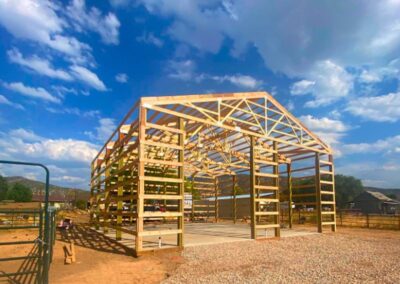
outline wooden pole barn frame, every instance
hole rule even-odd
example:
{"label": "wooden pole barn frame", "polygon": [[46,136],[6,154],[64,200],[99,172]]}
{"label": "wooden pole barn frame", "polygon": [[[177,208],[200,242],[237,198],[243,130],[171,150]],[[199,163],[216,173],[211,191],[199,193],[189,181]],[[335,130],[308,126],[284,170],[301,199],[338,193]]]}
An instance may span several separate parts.
{"label": "wooden pole barn frame", "polygon": [[[250,183],[251,238],[255,239],[268,229],[272,229],[276,237],[280,237],[280,203],[286,201],[289,208],[289,226],[292,227],[292,205],[311,207],[315,209],[319,233],[326,226],[336,231],[334,172],[332,149],[322,141],[270,95],[265,92],[252,92],[158,97],[143,97],[128,113],[92,162],[91,181],[91,223],[98,229],[102,228],[106,234],[110,227],[116,231],[116,239],[121,239],[122,232],[135,235],[135,253],[139,255],[149,249],[144,246],[144,238],[176,234],[176,248],[184,248],[184,194],[186,181],[191,181],[191,192],[195,189],[207,204],[197,205],[192,194],[191,220],[197,212],[205,212],[218,222],[219,180],[225,176],[232,176],[230,189],[235,207],[237,175],[248,176]],[[176,229],[145,230],[145,222],[157,218],[176,223]],[[156,211],[149,208],[156,203],[163,205],[164,210]],[[314,180],[313,184],[300,182],[305,179]],[[232,211],[236,223],[236,206]],[[304,202],[304,197],[310,197],[311,201]]]}

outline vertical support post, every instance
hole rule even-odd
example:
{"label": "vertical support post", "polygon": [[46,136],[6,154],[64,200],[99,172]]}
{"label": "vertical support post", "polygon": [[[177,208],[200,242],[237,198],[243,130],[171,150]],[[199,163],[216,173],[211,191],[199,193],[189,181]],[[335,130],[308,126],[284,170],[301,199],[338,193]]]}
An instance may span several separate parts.
{"label": "vertical support post", "polygon": [[318,232],[322,234],[322,216],[321,211],[322,213],[321,202],[321,192],[320,173],[320,159],[319,154],[317,151],[315,154],[315,169],[316,171],[315,176],[316,196],[316,208]]}
{"label": "vertical support post", "polygon": [[[124,172],[121,172],[122,167],[123,169],[124,163],[124,158],[120,158],[118,161],[118,185],[117,194],[118,198],[117,205],[117,209],[118,215],[117,215],[116,236],[116,240],[121,240],[122,238],[122,232],[121,230],[123,218],[122,214],[123,208],[123,202],[121,199],[123,195],[124,191]],[[119,139],[120,141],[124,139],[125,134],[121,133],[120,132]],[[123,150],[123,145],[120,146],[119,154],[122,154]]]}
{"label": "vertical support post", "polygon": [[191,189],[192,199],[191,214],[191,220],[193,223],[194,219],[194,207],[195,209],[194,203],[195,199],[194,198],[194,186],[195,174],[193,174],[192,177]]}
{"label": "vertical support post", "polygon": [[91,225],[94,223],[94,214],[93,210],[94,200],[94,183],[96,183],[92,180],[95,174],[95,169],[94,162],[92,162],[91,165],[91,175],[90,192],[90,221],[89,221]]}
{"label": "vertical support post", "polygon": [[214,205],[215,216],[215,220],[216,224],[218,222],[219,212],[218,194],[218,190],[219,186],[218,178],[216,176],[214,179],[215,194],[214,197],[215,198]]}
{"label": "vertical support post", "polygon": [[291,168],[291,164],[289,163],[287,163],[287,183],[289,194],[288,207],[289,227],[291,230],[293,226],[293,219],[292,214],[293,216],[292,203],[292,198],[293,200],[292,193],[292,181]]}
{"label": "vertical support post", "polygon": [[106,181],[105,183],[104,202],[103,223],[103,232],[104,234],[108,233],[109,219],[109,200],[110,190],[109,188],[111,184],[110,179],[111,166],[110,163],[110,150],[107,144],[106,148],[105,163],[106,168],[105,173],[105,177]]}
{"label": "vertical support post", "polygon": [[250,136],[250,205],[251,225],[251,237],[252,239],[256,239],[256,230],[255,201],[255,197],[256,193],[255,188],[255,177],[256,179],[255,172],[255,161],[254,152],[255,140],[254,136]]}
{"label": "vertical support post", "polygon": [[177,243],[178,247],[183,248],[184,244],[184,188],[184,165],[183,167],[184,159],[184,144],[185,136],[184,131],[185,129],[184,122],[183,118],[178,118],[178,127],[182,132],[178,134],[179,138],[178,142],[181,149],[179,150],[178,157],[180,165],[178,168],[178,177],[181,181],[179,184],[179,193],[181,197],[178,202],[179,202],[178,209],[181,214],[178,218],[178,229],[181,230],[181,233],[178,233],[177,239]]}
{"label": "vertical support post", "polygon": [[331,215],[332,217],[331,221],[335,223],[331,226],[331,228],[332,232],[336,232],[336,197],[335,182],[334,163],[332,154],[330,154],[329,157],[329,162],[331,163],[329,167],[332,175],[332,183],[333,199],[334,205],[333,203],[332,208],[334,213]]}
{"label": "vertical support post", "polygon": [[234,174],[232,177],[232,185],[233,201],[232,203],[233,207],[233,220],[234,224],[236,224],[237,218],[237,214],[236,207],[237,203],[236,196],[236,177]]}
{"label": "vertical support post", "polygon": [[[280,224],[280,213],[281,215],[280,208],[280,194],[279,169],[279,165],[278,148],[278,144],[275,140],[273,143],[273,151],[274,149],[273,158],[274,162],[276,163],[273,167],[273,172],[276,176],[275,181],[275,187],[276,185],[277,189],[275,192],[275,198],[279,201],[277,202],[276,203],[276,211],[278,215],[274,215],[275,220],[275,224],[281,225]],[[280,237],[280,226],[275,227],[275,237]]]}
{"label": "vertical support post", "polygon": [[145,161],[144,163],[145,155],[145,142],[147,111],[145,107],[141,104],[139,112],[139,124],[138,137],[139,141],[138,158],[138,172],[137,193],[137,197],[136,216],[137,214],[136,223],[136,228],[135,249],[136,255],[142,250],[143,246],[143,238],[142,233],[144,228],[143,227],[144,219],[143,221],[144,208],[144,204],[145,182],[144,178],[145,176]]}

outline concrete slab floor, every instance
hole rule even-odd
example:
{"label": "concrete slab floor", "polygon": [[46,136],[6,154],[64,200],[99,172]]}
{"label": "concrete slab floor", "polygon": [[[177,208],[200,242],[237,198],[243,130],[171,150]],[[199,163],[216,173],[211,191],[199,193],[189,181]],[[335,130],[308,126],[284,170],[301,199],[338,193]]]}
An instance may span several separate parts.
{"label": "concrete slab floor", "polygon": [[[184,246],[186,247],[195,246],[216,244],[241,241],[253,241],[250,237],[250,225],[244,223],[220,222],[218,223],[185,223]],[[176,246],[177,239],[176,235],[166,235],[159,237],[157,236],[145,237],[143,241],[143,246],[145,249],[158,248],[160,244],[162,248]],[[281,228],[281,238],[310,235],[311,234],[318,234],[315,228],[315,232],[298,228],[293,229]],[[151,224],[145,224],[145,230],[163,230],[176,229],[177,224],[163,224],[159,225]],[[135,236],[126,233],[122,233],[122,239],[118,242],[130,248],[134,247]],[[265,232],[264,230],[258,230],[257,235],[260,237],[273,237],[274,233],[273,229],[269,229]],[[110,229],[106,236],[115,239],[115,230]],[[100,229],[98,232],[102,232]]]}

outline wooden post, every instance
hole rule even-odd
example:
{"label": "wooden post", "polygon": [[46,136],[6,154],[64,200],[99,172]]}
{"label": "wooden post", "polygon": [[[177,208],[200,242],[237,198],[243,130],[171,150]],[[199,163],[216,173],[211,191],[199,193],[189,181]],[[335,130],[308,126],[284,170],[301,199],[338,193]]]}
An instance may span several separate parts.
{"label": "wooden post", "polygon": [[315,154],[315,168],[316,172],[315,176],[316,196],[316,208],[318,232],[321,233],[322,233],[322,217],[321,210],[322,212],[321,203],[321,193],[320,174],[320,167],[319,154],[317,151]]}
{"label": "wooden post", "polygon": [[289,194],[288,206],[290,207],[288,208],[289,226],[290,230],[293,226],[293,219],[292,214],[293,216],[292,207],[292,183],[291,168],[291,164],[289,163],[287,163],[287,183]]}
{"label": "wooden post", "polygon": [[138,137],[139,141],[138,152],[138,173],[137,196],[137,202],[136,211],[137,215],[136,222],[136,227],[135,250],[137,255],[142,250],[143,246],[143,238],[142,233],[144,228],[143,226],[144,202],[145,180],[144,182],[145,170],[145,161],[144,163],[145,155],[145,144],[144,144],[146,137],[146,126],[147,112],[146,108],[141,105],[139,112],[139,126]]}
{"label": "wooden post", "polygon": [[335,182],[334,163],[333,159],[333,155],[330,154],[328,159],[329,159],[330,164],[329,168],[332,176],[332,182],[333,200],[334,204],[332,205],[332,209],[334,213],[331,216],[331,221],[335,223],[331,226],[331,228],[332,232],[336,232],[336,195]]}
{"label": "wooden post", "polygon": [[367,212],[366,217],[366,224],[368,229],[370,226],[369,222],[370,224],[369,219],[369,215]]}
{"label": "wooden post", "polygon": [[254,151],[255,141],[254,136],[250,136],[250,204],[251,224],[251,237],[252,239],[256,239],[256,230],[255,201],[255,197],[256,193],[255,188],[255,163],[254,159],[255,159],[254,155]]}
{"label": "wooden post", "polygon": [[194,186],[195,174],[193,174],[192,177],[191,191],[192,195],[192,199],[191,214],[191,219],[192,223],[194,220],[194,216],[195,214],[194,209],[195,211],[194,207],[195,209],[194,203],[195,199],[194,198]]}
{"label": "wooden post", "polygon": [[232,180],[233,186],[232,184],[233,198],[233,221],[235,225],[236,223],[237,216],[236,205],[237,205],[236,202],[237,201],[236,198],[236,176],[234,175],[232,176]]}
{"label": "wooden post", "polygon": [[[178,247],[183,248],[184,244],[184,165],[183,167],[184,159],[184,144],[185,136],[183,132],[178,134],[179,139],[178,143],[181,148],[178,153],[178,162],[182,164],[178,167],[178,177],[181,181],[179,184],[179,194],[181,198],[178,202],[178,210],[181,214],[182,215],[178,217],[178,230],[181,230],[181,233],[178,233],[177,238],[177,243]],[[183,118],[178,118],[178,129],[184,132],[185,128],[185,127]]]}
{"label": "wooden post", "polygon": [[[118,213],[117,217],[116,234],[116,240],[121,240],[122,238],[122,232],[121,230],[123,218],[122,214],[123,206],[123,202],[122,200],[118,199],[117,206],[117,211]],[[123,195],[124,191],[124,184],[123,186],[124,180],[124,172],[120,172],[123,167],[125,162],[123,158],[118,160],[118,184],[117,195],[120,199]],[[125,134],[121,133],[120,132],[119,138],[120,140],[124,139]],[[123,147],[121,147],[119,151],[120,155],[123,151]]]}
{"label": "wooden post", "polygon": [[[275,140],[273,143],[273,151],[274,149],[273,158],[275,163],[276,161],[276,165],[273,166],[273,172],[276,176],[275,181],[275,186],[279,188],[275,192],[275,198],[279,201],[277,202],[276,203],[276,211],[278,215],[274,215],[275,220],[275,224],[280,224],[280,201],[279,203],[280,198],[279,193],[280,193],[279,186],[280,186],[279,177],[279,165],[278,148],[278,144]],[[280,237],[280,226],[279,226],[275,228],[275,237]]]}
{"label": "wooden post", "polygon": [[106,147],[105,164],[106,168],[105,173],[105,179],[106,177],[107,181],[105,184],[104,202],[103,221],[103,232],[104,234],[108,233],[109,221],[110,223],[109,216],[109,198],[110,192],[109,187],[111,186],[110,177],[111,168],[110,161],[110,150],[108,146]]}
{"label": "wooden post", "polygon": [[215,194],[214,210],[215,214],[215,221],[217,224],[218,220],[219,211],[218,196],[218,186],[219,186],[218,182],[218,178],[216,177],[214,178]]}

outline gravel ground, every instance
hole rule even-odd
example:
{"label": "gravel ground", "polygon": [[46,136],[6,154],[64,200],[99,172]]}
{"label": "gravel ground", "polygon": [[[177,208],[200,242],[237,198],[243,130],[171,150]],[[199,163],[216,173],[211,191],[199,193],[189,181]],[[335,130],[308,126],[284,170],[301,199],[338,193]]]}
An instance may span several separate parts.
{"label": "gravel ground", "polygon": [[300,283],[400,283],[400,232],[356,229],[344,229],[340,228],[340,232],[333,234],[312,235],[303,237],[284,238],[280,240],[271,240],[251,242],[241,242],[186,248],[183,254],[186,261],[163,283]]}

